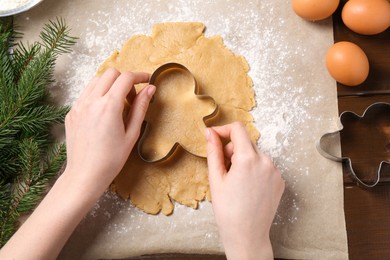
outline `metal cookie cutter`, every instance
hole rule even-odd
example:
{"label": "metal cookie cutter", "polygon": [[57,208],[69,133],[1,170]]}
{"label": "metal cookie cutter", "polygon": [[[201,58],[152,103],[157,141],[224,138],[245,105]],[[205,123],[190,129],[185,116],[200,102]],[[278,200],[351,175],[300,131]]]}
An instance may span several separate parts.
{"label": "metal cookie cutter", "polygon": [[340,139],[340,135],[344,128],[342,121],[346,118],[359,119],[368,118],[381,113],[384,115],[385,120],[384,131],[384,135],[386,139],[383,147],[386,151],[390,149],[390,103],[377,102],[371,105],[367,108],[361,116],[360,116],[353,112],[349,111],[343,112],[340,116],[340,123],[341,127],[338,131],[326,134],[322,136],[317,144],[317,149],[321,155],[325,156],[324,157],[334,161],[345,163],[348,168],[348,173],[351,178],[356,182],[358,186],[362,186],[366,188],[371,188],[375,186],[379,183],[381,172],[385,165],[390,165],[390,157],[380,162],[376,177],[372,183],[368,183],[359,178],[356,174],[354,170],[352,161],[350,157],[344,157],[336,155],[337,151],[332,151],[335,143],[339,143]]}
{"label": "metal cookie cutter", "polygon": [[[214,108],[212,113],[202,118],[204,125],[205,121],[215,116],[218,112],[218,105],[212,97],[205,95],[200,95],[200,90],[198,86],[195,78],[188,68],[180,64],[176,63],[167,63],[157,68],[152,74],[149,81],[149,84],[155,85],[157,78],[163,74],[171,70],[180,70],[185,73],[189,73],[193,79],[194,93],[198,99],[206,99],[211,100],[214,105]],[[142,154],[142,150],[141,148],[145,139],[147,138],[148,132],[150,129],[150,123],[146,121],[143,133],[139,140],[137,148],[138,149],[138,153],[142,160],[149,163],[154,163],[169,160],[177,151],[180,148],[184,149],[187,152],[195,156],[204,158],[196,154],[190,152],[182,145],[178,142],[174,143],[174,144],[167,154],[160,158],[155,159],[151,159],[147,158]]]}

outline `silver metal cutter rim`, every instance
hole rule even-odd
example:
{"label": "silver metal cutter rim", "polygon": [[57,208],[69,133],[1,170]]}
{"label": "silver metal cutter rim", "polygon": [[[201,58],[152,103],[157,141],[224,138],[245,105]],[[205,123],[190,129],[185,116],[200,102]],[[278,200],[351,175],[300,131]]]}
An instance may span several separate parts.
{"label": "silver metal cutter rim", "polygon": [[319,153],[326,158],[338,162],[346,162],[349,170],[348,175],[355,181],[356,181],[358,186],[362,185],[363,187],[367,188],[371,188],[375,186],[379,183],[382,169],[384,165],[390,165],[390,162],[385,161],[381,161],[377,172],[375,181],[371,184],[363,181],[358,177],[353,169],[352,162],[351,158],[347,157],[341,157],[330,154],[327,150],[323,145],[324,139],[331,138],[337,135],[342,131],[344,127],[341,122],[341,118],[346,114],[351,114],[362,119],[370,109],[379,109],[385,106],[385,107],[389,106],[390,108],[390,103],[382,102],[376,102],[367,107],[361,116],[351,111],[345,111],[340,114],[339,119],[339,123],[341,127],[340,129],[334,132],[328,133],[323,135],[316,144],[316,147]]}
{"label": "silver metal cutter rim", "polygon": [[[199,95],[200,90],[198,85],[194,76],[188,68],[181,64],[172,62],[173,63],[167,63],[162,65],[155,70],[150,77],[149,84],[153,85],[158,76],[167,71],[173,69],[178,69],[183,70],[187,72],[192,76],[194,83],[194,92],[197,98],[202,99],[207,99],[212,101],[214,105],[214,108],[212,113],[202,118],[202,120],[206,127],[205,121],[211,118],[215,117],[218,112],[218,106],[214,99],[210,96],[206,95]],[[138,142],[137,148],[138,154],[142,160],[148,163],[155,163],[165,161],[170,159],[177,151],[180,147],[186,152],[194,156],[201,158],[206,158],[190,152],[178,142],[175,142],[174,144],[167,154],[161,158],[154,160],[150,160],[146,158],[142,155],[141,148],[149,130],[151,124],[145,120],[145,128]]]}

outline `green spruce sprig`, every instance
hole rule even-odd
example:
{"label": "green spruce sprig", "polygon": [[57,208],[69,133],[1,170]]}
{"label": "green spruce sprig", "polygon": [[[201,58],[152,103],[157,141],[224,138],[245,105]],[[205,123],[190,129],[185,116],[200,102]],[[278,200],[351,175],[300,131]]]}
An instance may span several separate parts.
{"label": "green spruce sprig", "polygon": [[66,159],[66,150],[64,144],[56,144],[50,134],[50,129],[54,124],[63,123],[64,119],[70,108],[66,106],[55,106],[49,102],[49,96],[48,88],[54,81],[53,74],[56,60],[60,54],[69,53],[77,38],[69,36],[69,30],[64,21],[58,18],[45,25],[40,35],[41,42],[25,45],[17,41],[21,34],[15,31],[11,23],[0,23],[0,248],[4,245],[17,229],[18,225],[18,218],[22,215],[28,213],[36,206],[47,189],[50,181],[58,172]]}

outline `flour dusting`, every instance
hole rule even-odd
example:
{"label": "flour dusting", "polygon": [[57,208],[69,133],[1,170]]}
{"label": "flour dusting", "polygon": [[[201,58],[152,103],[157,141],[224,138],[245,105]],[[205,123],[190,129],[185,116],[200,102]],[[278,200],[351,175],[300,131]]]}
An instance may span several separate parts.
{"label": "flour dusting", "polygon": [[[206,36],[221,35],[226,46],[237,54],[245,57],[251,68],[249,74],[254,83],[257,105],[252,112],[257,127],[262,135],[258,146],[272,158],[282,172],[288,186],[293,190],[297,182],[310,174],[310,169],[304,167],[296,168],[297,161],[305,151],[295,150],[294,144],[297,139],[307,138],[306,133],[306,122],[311,120],[310,107],[319,103],[324,98],[319,91],[313,95],[308,95],[307,87],[315,89],[311,86],[296,84],[309,75],[294,70],[305,62],[307,49],[300,44],[303,39],[297,39],[296,45],[286,44],[287,37],[292,36],[283,28],[287,25],[283,17],[277,17],[273,15],[275,8],[271,2],[265,2],[250,1],[245,8],[240,8],[240,13],[236,13],[237,6],[234,1],[228,1],[222,13],[230,19],[221,19],[221,12],[213,16],[206,16],[201,8],[193,1],[160,1],[149,3],[140,1],[135,4],[126,3],[124,7],[116,10],[119,14],[113,15],[109,11],[99,10],[88,14],[88,25],[83,31],[78,42],[77,50],[69,55],[70,64],[64,78],[56,79],[67,93],[67,103],[72,104],[95,73],[99,65],[114,51],[120,49],[122,44],[131,36],[137,34],[150,34],[152,25],[156,23],[186,21],[202,21],[206,26]],[[289,212],[289,216],[280,216],[276,218],[276,222],[296,222],[301,200],[298,193],[293,192],[283,197],[283,203],[288,204],[296,210]],[[212,1],[208,1],[206,5],[209,9],[216,8],[216,4]],[[154,10],[159,10],[159,15],[153,15]],[[141,16],[137,10],[142,10]]]}

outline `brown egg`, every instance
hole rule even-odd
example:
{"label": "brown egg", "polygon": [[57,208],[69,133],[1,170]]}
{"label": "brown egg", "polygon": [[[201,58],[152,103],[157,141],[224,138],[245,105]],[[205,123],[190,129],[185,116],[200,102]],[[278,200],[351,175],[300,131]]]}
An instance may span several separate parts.
{"label": "brown egg", "polygon": [[355,86],[360,84],[364,82],[368,76],[369,70],[369,64],[368,59],[366,55],[360,47],[353,43],[344,41],[345,42],[339,42],[333,45],[328,51],[326,57],[326,65],[329,72],[332,77],[337,81],[345,85],[351,86]]}
{"label": "brown egg", "polygon": [[293,9],[297,15],[307,20],[322,20],[332,15],[337,8],[339,4],[339,0],[292,0],[292,5]]}
{"label": "brown egg", "polygon": [[367,35],[371,35],[380,33],[386,30],[390,25],[390,3],[386,0],[349,0],[344,6],[342,12],[342,19],[344,23],[348,28],[357,33]]}

